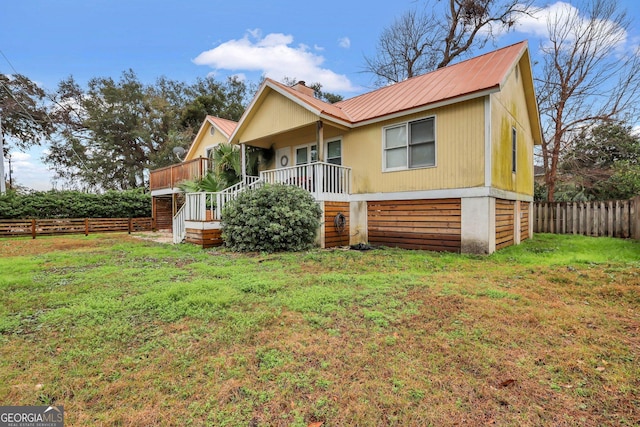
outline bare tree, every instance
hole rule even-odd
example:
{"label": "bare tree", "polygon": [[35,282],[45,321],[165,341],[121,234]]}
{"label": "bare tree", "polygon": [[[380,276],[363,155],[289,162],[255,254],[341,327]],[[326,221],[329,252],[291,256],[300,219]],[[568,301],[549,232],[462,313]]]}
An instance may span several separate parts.
{"label": "bare tree", "polygon": [[375,56],[365,58],[365,71],[375,75],[378,86],[396,82],[448,65],[454,60],[472,53],[476,49],[480,49],[496,36],[512,28],[516,20],[530,10],[532,0],[427,0],[424,4],[424,13],[414,10],[408,11],[383,31],[379,39]]}
{"label": "bare tree", "polygon": [[624,120],[634,113],[640,99],[640,51],[626,53],[623,49],[629,23],[624,12],[614,0],[586,0],[577,8],[568,6],[548,19],[549,39],[542,42],[541,48],[543,59],[541,72],[536,79],[538,102],[543,124],[542,155],[549,201],[553,201],[556,186],[558,166],[563,154],[571,144],[573,139],[580,131],[599,123]]}

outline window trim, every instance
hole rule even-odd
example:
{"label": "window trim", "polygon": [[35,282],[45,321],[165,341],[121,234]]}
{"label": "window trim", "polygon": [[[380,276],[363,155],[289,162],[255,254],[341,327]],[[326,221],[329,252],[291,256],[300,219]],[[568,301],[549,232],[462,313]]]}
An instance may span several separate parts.
{"label": "window trim", "polygon": [[[290,166],[298,166],[306,164],[306,165],[314,163],[314,161],[312,161],[312,155],[311,151],[313,146],[316,146],[316,151],[317,149],[317,143],[315,142],[310,142],[312,143],[303,144],[295,146],[293,146],[293,158],[294,164]],[[297,164],[297,150],[302,148],[307,148],[307,159],[306,163]],[[318,161],[316,158],[316,162]]]}
{"label": "window trim", "polygon": [[[382,126],[382,172],[389,172],[404,171],[422,169],[433,168],[437,167],[437,123],[436,114],[431,115],[386,126]],[[409,162],[410,158],[410,148],[411,146],[409,142],[410,134],[410,124],[428,120],[429,119],[433,119],[434,137],[434,163],[430,165],[411,167]],[[406,154],[406,166],[396,167],[387,167],[386,162],[386,133],[387,129],[402,127],[403,125],[405,129],[406,139],[406,144],[395,148],[405,148]]]}
{"label": "window trim", "polygon": [[512,147],[511,148],[512,154],[511,159],[512,165],[511,172],[513,173],[517,173],[517,130],[514,126],[512,128],[511,137],[512,135],[511,143]]}
{"label": "window trim", "polygon": [[325,150],[324,151],[324,157],[323,162],[327,163],[331,163],[329,161],[329,145],[330,143],[339,142],[340,144],[340,167],[343,163],[343,149],[342,151],[343,143],[341,136],[340,138],[333,138],[329,140],[325,141],[324,146]]}

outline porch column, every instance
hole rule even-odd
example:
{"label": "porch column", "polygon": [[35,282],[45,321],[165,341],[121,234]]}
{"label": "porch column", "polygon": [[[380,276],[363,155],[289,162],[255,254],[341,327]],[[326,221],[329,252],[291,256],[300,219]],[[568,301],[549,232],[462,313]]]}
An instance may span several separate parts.
{"label": "porch column", "polygon": [[324,148],[323,126],[323,122],[320,120],[316,122],[317,124],[317,157],[319,162],[323,162],[324,160],[323,154]]}
{"label": "porch column", "polygon": [[246,145],[243,143],[240,144],[241,148],[241,163],[242,177],[242,181],[245,185],[246,183]]}

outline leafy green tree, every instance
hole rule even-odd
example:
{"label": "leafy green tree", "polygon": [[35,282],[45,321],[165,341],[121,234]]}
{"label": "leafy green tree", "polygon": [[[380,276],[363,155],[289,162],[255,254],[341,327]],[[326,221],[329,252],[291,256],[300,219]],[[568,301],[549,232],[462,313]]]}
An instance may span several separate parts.
{"label": "leafy green tree", "polygon": [[27,149],[34,145],[39,145],[50,136],[55,128],[48,116],[48,110],[46,104],[47,95],[45,91],[25,76],[18,74],[10,75],[0,74],[0,116],[2,128],[7,145],[5,149],[9,149],[9,143],[13,143],[18,149]]}
{"label": "leafy green tree", "polygon": [[573,185],[575,189],[574,199],[582,194],[588,200],[624,199],[630,198],[640,193],[640,137],[634,133],[631,127],[616,123],[604,123],[591,129],[583,130],[564,155],[561,167],[561,177],[566,185]]}
{"label": "leafy green tree", "polygon": [[60,82],[56,95],[55,119],[59,125],[57,138],[52,141],[50,154],[46,162],[56,171],[57,177],[82,188],[115,189],[129,189],[145,186],[146,171],[175,163],[175,157],[172,153],[173,147],[189,145],[207,114],[234,119],[241,112],[246,88],[242,82],[231,80],[222,85],[211,79],[200,79],[191,85],[162,78],[149,85],[141,83],[133,70],[123,73],[118,81],[111,78],[94,78],[89,81],[86,90],[77,84],[72,77]]}

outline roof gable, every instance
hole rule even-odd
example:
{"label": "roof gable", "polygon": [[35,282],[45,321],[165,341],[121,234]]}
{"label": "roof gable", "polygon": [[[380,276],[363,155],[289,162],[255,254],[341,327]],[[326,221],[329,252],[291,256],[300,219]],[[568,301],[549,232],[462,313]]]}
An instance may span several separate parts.
{"label": "roof gable", "polygon": [[193,140],[185,157],[185,160],[190,159],[200,140],[204,137],[211,127],[213,127],[223,135],[228,140],[235,129],[238,123],[234,121],[221,118],[209,115],[207,115]]}

